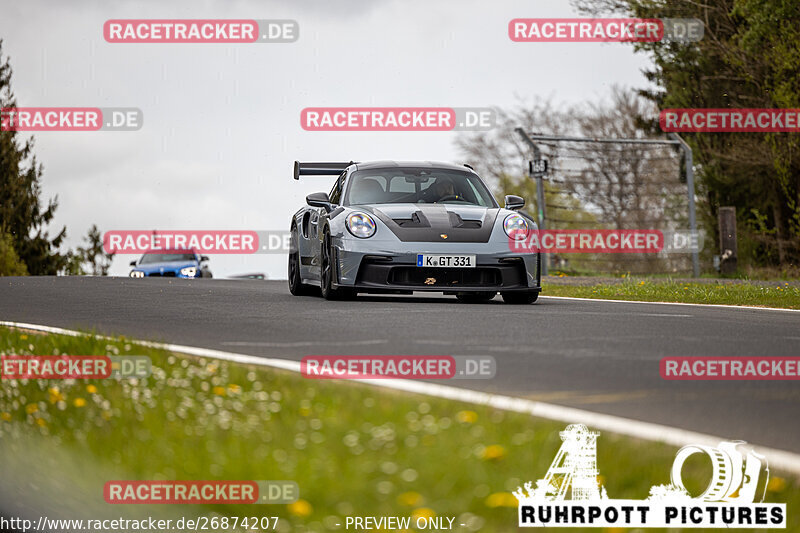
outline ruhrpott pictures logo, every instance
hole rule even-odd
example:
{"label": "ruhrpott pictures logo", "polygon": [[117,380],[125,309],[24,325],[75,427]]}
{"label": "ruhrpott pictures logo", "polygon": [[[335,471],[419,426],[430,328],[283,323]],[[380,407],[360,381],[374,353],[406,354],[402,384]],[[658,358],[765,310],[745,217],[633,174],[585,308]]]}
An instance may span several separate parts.
{"label": "ruhrpott pictures logo", "polygon": [[[643,500],[609,498],[605,488],[599,480],[600,470],[597,461],[597,441],[599,433],[590,431],[584,424],[572,424],[559,434],[563,442],[546,475],[534,484],[529,482],[514,492],[519,502],[518,515],[520,527],[631,527],[650,528],[661,527],[676,528],[786,528],[786,505],[776,503],[763,503],[769,478],[769,467],[765,457],[746,447],[744,441],[723,441],[716,447],[701,445],[688,445],[678,451],[671,470],[671,483],[651,486],[649,497]],[[711,459],[712,473],[705,491],[696,496],[689,495],[682,478],[682,469],[686,460],[694,454],[705,454]]]}

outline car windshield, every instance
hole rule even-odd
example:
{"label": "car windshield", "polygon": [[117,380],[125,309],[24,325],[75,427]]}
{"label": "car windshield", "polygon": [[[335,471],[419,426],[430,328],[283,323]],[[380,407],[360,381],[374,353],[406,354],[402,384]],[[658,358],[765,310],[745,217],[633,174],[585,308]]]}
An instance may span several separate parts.
{"label": "car windshield", "polygon": [[344,205],[354,205],[392,203],[442,203],[493,207],[497,206],[492,195],[478,176],[470,172],[448,169],[426,168],[410,168],[360,169],[351,175]]}
{"label": "car windshield", "polygon": [[196,256],[192,253],[181,253],[161,254],[157,254],[147,254],[143,255],[139,263],[140,264],[149,264],[180,261],[192,261],[196,260]]}

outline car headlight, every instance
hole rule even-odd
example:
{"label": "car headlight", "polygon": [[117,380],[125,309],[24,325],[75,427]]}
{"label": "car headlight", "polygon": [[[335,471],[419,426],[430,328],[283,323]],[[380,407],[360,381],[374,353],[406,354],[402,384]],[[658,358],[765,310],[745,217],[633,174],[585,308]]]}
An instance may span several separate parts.
{"label": "car headlight", "polygon": [[142,271],[138,271],[134,270],[130,272],[129,276],[133,278],[141,278],[145,276],[145,273]]}
{"label": "car headlight", "polygon": [[352,213],[347,217],[346,224],[347,228],[352,235],[359,238],[368,238],[375,234],[376,230],[376,224],[372,217],[364,213]]}
{"label": "car headlight", "polygon": [[527,235],[529,229],[529,225],[525,218],[517,214],[510,214],[505,219],[503,225],[505,233],[510,237],[516,239],[524,239]]}
{"label": "car headlight", "polygon": [[183,276],[190,277],[195,277],[195,276],[197,272],[197,268],[195,267],[185,267],[180,270],[180,272]]}

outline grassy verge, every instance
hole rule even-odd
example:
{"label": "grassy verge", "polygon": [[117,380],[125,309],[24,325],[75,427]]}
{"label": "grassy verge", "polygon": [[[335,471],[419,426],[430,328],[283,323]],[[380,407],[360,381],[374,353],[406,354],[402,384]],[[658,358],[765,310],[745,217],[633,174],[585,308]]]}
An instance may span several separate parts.
{"label": "grassy verge", "polygon": [[774,308],[800,309],[800,287],[777,282],[769,286],[759,286],[744,284],[722,283],[701,283],[645,280],[627,280],[621,283],[607,284],[601,283],[581,286],[548,284],[545,279],[543,295],[641,301],[717,304],[769,307]]}
{"label": "grassy verge", "polygon": [[[68,509],[71,518],[96,518],[98,513],[152,515],[161,507],[184,516],[213,513],[235,516],[280,516],[279,532],[334,531],[345,516],[399,516],[432,515],[456,517],[456,531],[510,531],[516,529],[516,501],[511,492],[524,482],[543,477],[561,443],[558,434],[564,424],[479,406],[380,389],[362,384],[308,380],[289,372],[202,359],[139,346],[123,338],[107,341],[90,336],[68,337],[0,328],[0,354],[148,355],[153,361],[153,376],[145,380],[46,381],[4,380],[0,386],[0,452],[7,462],[0,490],[10,480],[15,493],[41,495],[32,505],[50,506],[41,496],[50,484],[82,504]],[[171,506],[110,506],[103,503],[101,486],[109,479],[295,480],[299,485],[301,501],[288,505],[185,507]],[[646,498],[651,485],[667,483],[676,448],[604,433],[598,443],[598,463],[610,498]],[[788,503],[788,531],[800,530],[800,484],[795,478],[773,471],[767,501]],[[685,474],[690,488],[702,489],[708,465],[696,462]]]}

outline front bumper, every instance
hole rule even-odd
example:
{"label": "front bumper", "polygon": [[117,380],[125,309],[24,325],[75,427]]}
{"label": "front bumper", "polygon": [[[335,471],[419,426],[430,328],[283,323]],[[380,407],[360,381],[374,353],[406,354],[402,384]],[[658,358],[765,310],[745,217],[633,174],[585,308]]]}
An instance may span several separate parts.
{"label": "front bumper", "polygon": [[531,288],[527,283],[527,272],[522,258],[508,258],[504,260],[495,260],[491,263],[479,260],[475,268],[444,268],[418,267],[415,263],[410,265],[406,263],[401,264],[378,257],[367,256],[362,261],[353,287],[361,290],[380,289],[412,291],[461,292],[488,291],[509,291],[518,290],[523,291],[538,290],[538,287]]}
{"label": "front bumper", "polygon": [[149,277],[166,277],[171,278],[194,279],[203,276],[199,270],[194,276],[189,276],[185,275],[178,271],[168,270],[170,271],[159,272],[161,271],[147,272],[143,272],[143,275],[139,276],[134,276],[129,274],[129,276],[134,278]]}
{"label": "front bumper", "polygon": [[[540,292],[539,254],[522,254],[508,250],[496,251],[497,246],[489,243],[402,243],[396,251],[383,250],[370,244],[344,239],[334,243],[335,262],[337,269],[338,286],[354,288],[361,291],[420,291],[443,292],[519,291]],[[434,268],[417,266],[417,254],[431,254],[476,255],[476,268]],[[393,248],[399,243],[392,243]]]}

